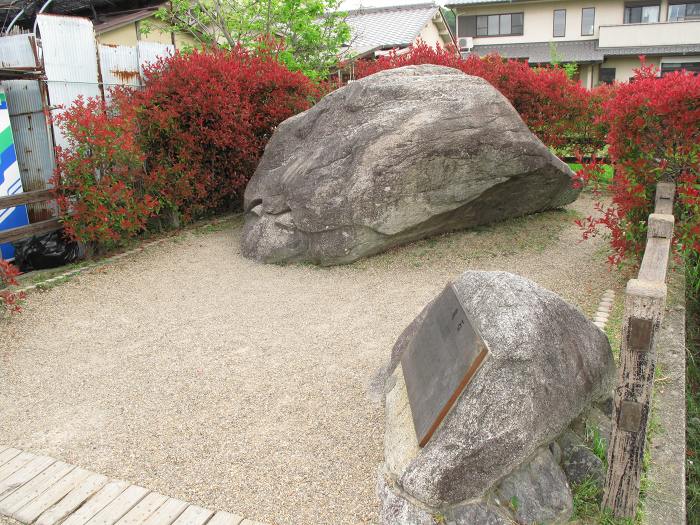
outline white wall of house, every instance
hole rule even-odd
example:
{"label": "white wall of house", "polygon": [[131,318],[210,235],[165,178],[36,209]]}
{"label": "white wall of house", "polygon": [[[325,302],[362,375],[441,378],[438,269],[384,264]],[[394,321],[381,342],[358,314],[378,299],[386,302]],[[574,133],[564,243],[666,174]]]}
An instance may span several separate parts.
{"label": "white wall of house", "polygon": [[[487,15],[491,14],[524,13],[523,35],[486,37],[482,36],[475,37],[475,45],[518,43],[527,42],[544,42],[552,40],[587,40],[599,38],[600,33],[599,26],[622,25],[624,20],[624,0],[606,1],[596,0],[592,1],[580,0],[570,1],[554,0],[548,1],[523,2],[489,5],[476,4],[472,5],[455,7],[454,10],[457,15]],[[581,35],[581,28],[582,8],[595,8],[594,31],[592,35]],[[566,32],[564,37],[553,37],[553,30],[554,9],[566,9]],[[666,22],[668,13],[668,0],[661,0],[660,5],[659,22]],[[680,29],[685,32],[685,27]]]}
{"label": "white wall of house", "polygon": [[419,35],[414,42],[415,44],[419,39],[432,47],[436,47],[438,45],[445,47],[445,43],[442,38],[435,23],[431,19],[421,31]]}

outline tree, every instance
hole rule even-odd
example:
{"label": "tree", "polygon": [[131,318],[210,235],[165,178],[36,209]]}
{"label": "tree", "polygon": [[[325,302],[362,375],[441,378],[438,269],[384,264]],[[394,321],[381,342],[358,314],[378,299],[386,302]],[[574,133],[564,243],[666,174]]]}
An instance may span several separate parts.
{"label": "tree", "polygon": [[190,35],[203,45],[233,48],[237,45],[248,47],[274,47],[279,60],[293,71],[301,71],[311,78],[324,77],[337,62],[340,48],[350,40],[350,29],[345,21],[346,13],[336,11],[341,0],[172,0],[157,12],[156,17],[166,24],[169,30]]}

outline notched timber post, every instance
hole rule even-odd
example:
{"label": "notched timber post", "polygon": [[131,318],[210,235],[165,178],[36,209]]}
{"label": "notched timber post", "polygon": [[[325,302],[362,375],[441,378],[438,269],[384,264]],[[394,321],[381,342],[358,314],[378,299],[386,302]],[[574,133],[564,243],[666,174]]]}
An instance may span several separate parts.
{"label": "notched timber post", "polygon": [[608,468],[602,508],[610,508],[615,516],[633,518],[636,514],[652,392],[656,359],[655,345],[661,323],[667,290],[664,283],[633,279],[628,282],[625,297],[625,307],[617,384],[614,396],[614,413],[611,440],[608,450]]}
{"label": "notched timber post", "polygon": [[611,509],[616,518],[634,518],[637,511],[647,429],[651,405],[656,359],[655,347],[663,316],[667,292],[665,281],[673,233],[674,218],[672,212],[675,185],[661,182],[657,187],[655,212],[649,216],[647,244],[638,279],[629,280],[626,291],[617,384],[614,394],[614,407],[611,438],[608,450],[608,468],[602,506]]}

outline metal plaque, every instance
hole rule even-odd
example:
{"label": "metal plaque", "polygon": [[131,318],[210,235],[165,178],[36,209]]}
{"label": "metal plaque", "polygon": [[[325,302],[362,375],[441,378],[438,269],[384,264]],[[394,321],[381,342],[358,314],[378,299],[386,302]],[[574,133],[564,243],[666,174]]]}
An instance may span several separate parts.
{"label": "metal plaque", "polygon": [[401,358],[401,362],[415,429],[420,447],[427,443],[462,392],[472,379],[488,354],[488,348],[475,327],[470,321],[457,296],[452,284],[448,284],[431,306],[425,318]]}
{"label": "metal plaque", "polygon": [[645,352],[651,350],[651,344],[653,324],[652,320],[633,317],[631,317],[629,321],[629,348],[636,351]]}
{"label": "metal plaque", "polygon": [[632,401],[621,401],[618,423],[618,427],[622,430],[629,432],[636,432],[640,431],[642,416],[642,411],[643,407],[640,403]]}

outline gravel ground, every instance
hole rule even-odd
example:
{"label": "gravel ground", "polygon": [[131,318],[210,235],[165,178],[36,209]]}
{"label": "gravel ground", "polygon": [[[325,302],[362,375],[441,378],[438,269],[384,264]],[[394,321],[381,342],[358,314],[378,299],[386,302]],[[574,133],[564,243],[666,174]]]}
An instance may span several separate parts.
{"label": "gravel ground", "polygon": [[592,212],[592,201],[586,194],[566,211],[551,212],[424,241],[348,266],[325,269],[300,265],[284,267],[258,264],[242,258],[239,251],[240,220],[181,236],[115,263],[91,271],[44,292],[31,293],[23,313],[0,323],[0,443],[57,458],[211,508],[237,512],[261,521],[277,524],[356,524],[376,521],[375,475],[382,458],[383,412],[368,387],[399,333],[448,280],[467,268],[506,270],[519,273],[555,291],[591,315],[604,288],[620,289],[620,280],[607,267],[602,239],[579,243],[580,235],[571,218]]}

